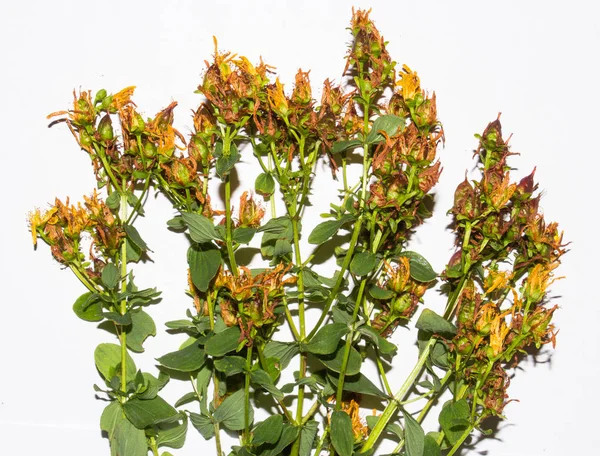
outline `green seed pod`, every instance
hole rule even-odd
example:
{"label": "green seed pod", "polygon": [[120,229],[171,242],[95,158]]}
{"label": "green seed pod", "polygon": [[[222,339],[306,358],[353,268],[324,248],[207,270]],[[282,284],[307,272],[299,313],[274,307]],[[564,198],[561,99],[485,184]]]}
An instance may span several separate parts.
{"label": "green seed pod", "polygon": [[110,141],[114,139],[114,133],[110,116],[107,113],[101,120],[98,126],[98,130],[100,137],[103,141]]}
{"label": "green seed pod", "polygon": [[139,113],[135,113],[132,120],[131,127],[131,133],[136,134],[140,134],[144,132],[145,128],[145,123],[142,117]]}
{"label": "green seed pod", "polygon": [[393,300],[391,307],[392,313],[397,316],[402,315],[405,311],[409,309],[412,303],[411,296],[407,293],[405,293]]}
{"label": "green seed pod", "polygon": [[98,105],[97,104],[102,102],[106,97],[107,95],[107,91],[104,89],[100,89],[96,94],[94,101],[94,105]]}
{"label": "green seed pod", "polygon": [[459,354],[464,356],[468,355],[471,351],[473,346],[472,342],[465,336],[461,336],[459,339],[454,342],[456,350]]}
{"label": "green seed pod", "polygon": [[79,131],[79,137],[80,143],[82,147],[87,147],[91,146],[92,142],[92,137],[83,129]]}
{"label": "green seed pod", "polygon": [[143,153],[144,157],[150,159],[155,157],[157,153],[157,148],[155,144],[150,141],[146,141],[143,148]]}

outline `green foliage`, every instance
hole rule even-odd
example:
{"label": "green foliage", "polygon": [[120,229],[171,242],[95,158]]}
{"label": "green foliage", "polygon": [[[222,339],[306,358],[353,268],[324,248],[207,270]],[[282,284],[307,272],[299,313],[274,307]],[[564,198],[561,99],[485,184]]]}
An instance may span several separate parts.
{"label": "green foliage", "polygon": [[[106,386],[93,388],[109,402],[99,420],[114,455],[142,456],[161,447],[182,448],[190,421],[205,439],[215,439],[218,456],[224,456],[220,430],[240,432],[240,446],[232,446],[232,456],[310,456],[315,448],[344,456],[371,455],[384,437],[399,441],[394,455],[425,456],[455,455],[470,432],[489,416],[500,416],[506,402],[510,365],[529,346],[553,342],[556,334],[551,319],[554,310],[546,307],[547,290],[565,247],[556,224],[546,222],[539,211],[533,174],[516,183],[510,183],[509,149],[497,119],[478,137],[476,179],[458,184],[450,212],[458,249],[439,276],[421,254],[405,250],[413,234],[431,213],[434,187],[442,169],[435,152],[444,137],[433,96],[423,90],[417,73],[393,61],[367,11],[354,11],[342,86],[326,81],[319,104],[314,100],[308,72],[298,71],[292,92],[271,76],[271,66],[217,50],[198,88],[203,100],[194,113],[190,142],[173,127],[175,102],[148,120],[137,113],[131,86],[115,94],[79,92],[71,109],[57,113],[91,159],[98,189],[80,205],[58,202],[44,213],[36,209],[29,218],[33,238],[47,242],[56,261],[73,272],[88,290],[73,303],[73,312],[84,321],[97,322],[119,342],[99,344],[94,353],[95,364]],[[186,317],[166,323],[169,332],[188,335],[180,349],[159,357],[158,376],[138,370],[129,352],[143,353],[145,339],[156,334],[156,325],[147,310],[161,299],[157,289],[136,287],[131,264],[149,260],[150,249],[135,226],[150,192],[160,191],[169,199],[176,215],[166,223],[171,231],[187,233],[189,277],[180,277],[190,298]],[[398,349],[388,338],[396,331],[414,327],[409,322],[416,315],[418,359],[404,382],[388,374]],[[172,407],[158,394],[171,377],[191,382],[191,388]],[[439,279],[449,300],[441,315],[423,306],[426,291]],[[321,224],[302,227],[315,199],[333,198]],[[439,431],[426,434],[420,422],[435,409],[443,393],[452,395],[439,414]],[[261,171],[248,179],[238,166],[245,146],[251,147]],[[271,203],[271,218],[265,221],[266,206],[245,191],[236,203],[231,196],[237,191],[236,176]],[[381,413],[362,420],[363,397],[370,396]],[[271,415],[253,427],[254,406],[265,406]],[[418,420],[401,407],[417,400],[421,406]],[[294,379],[278,387],[282,372],[292,366]],[[365,375],[365,362],[377,368],[377,375]],[[91,240],[89,253],[81,247]],[[331,176],[330,186],[322,179]]]}
{"label": "green foliage", "polygon": [[425,434],[420,424],[409,414],[405,412],[404,417],[405,428],[404,431],[405,435],[407,456],[421,456],[424,454],[425,442]]}
{"label": "green foliage", "polygon": [[305,350],[311,353],[319,355],[327,355],[335,352],[340,341],[347,334],[349,329],[348,326],[342,323],[333,323],[325,326],[320,329],[311,340],[310,343],[304,346]]}
{"label": "green foliage", "polygon": [[[245,399],[244,390],[242,389],[233,393],[229,396],[225,398],[219,407],[217,407],[213,415],[215,421],[223,425],[228,429],[234,431],[244,429],[245,424],[244,421]],[[250,406],[250,424],[253,419],[253,408]]]}
{"label": "green foliage", "polygon": [[227,328],[218,334],[213,335],[205,342],[205,348],[206,354],[215,357],[223,356],[230,352],[235,351],[239,344],[241,332],[237,326]]}
{"label": "green foliage", "polygon": [[349,415],[341,411],[334,411],[331,416],[331,441],[333,446],[340,456],[352,456],[353,452],[353,445],[354,439],[352,429],[352,423]]}
{"label": "green foliage", "polygon": [[193,283],[199,290],[204,292],[208,289],[210,282],[215,276],[222,262],[219,250],[212,243],[205,243],[201,244],[194,244],[189,248],[187,257],[191,278]]}
{"label": "green foliage", "polygon": [[201,368],[205,361],[205,356],[204,352],[201,348],[201,345],[199,341],[195,341],[184,348],[183,348],[174,352],[168,353],[157,359],[158,362],[165,367],[178,371],[185,372],[192,372]]}
{"label": "green foliage", "polygon": [[275,444],[280,438],[283,428],[283,417],[280,415],[272,415],[265,420],[257,424],[253,431],[253,445],[259,446],[264,443]]}
{"label": "green foliage", "polygon": [[311,244],[319,245],[331,239],[339,230],[345,224],[355,220],[355,218],[351,215],[345,215],[337,220],[333,220],[322,222],[316,226],[310,234],[307,241]]}
{"label": "green foliage", "polygon": [[445,404],[439,416],[439,423],[447,438],[451,445],[455,444],[469,426],[470,409],[466,399],[461,399],[455,402],[450,401]]}

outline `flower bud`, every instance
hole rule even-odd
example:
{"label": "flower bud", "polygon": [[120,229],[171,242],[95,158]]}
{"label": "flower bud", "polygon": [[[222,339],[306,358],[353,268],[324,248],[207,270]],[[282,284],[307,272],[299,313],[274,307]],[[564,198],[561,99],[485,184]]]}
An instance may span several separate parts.
{"label": "flower bud", "polygon": [[94,101],[94,105],[98,105],[97,104],[102,102],[106,97],[107,95],[107,91],[104,89],[100,89],[96,94]]}
{"label": "flower bud", "polygon": [[91,146],[92,142],[92,138],[89,134],[85,129],[81,129],[79,132],[79,137],[80,145],[87,148],[87,147]]}
{"label": "flower bud", "polygon": [[392,300],[390,307],[393,315],[398,316],[403,315],[406,311],[410,309],[413,303],[411,295],[407,293],[405,293],[400,296]]}
{"label": "flower bud", "polygon": [[143,146],[143,154],[145,158],[151,159],[155,157],[157,153],[157,149],[156,145],[152,142],[150,141],[146,141]]}
{"label": "flower bud", "polygon": [[100,137],[103,141],[110,141],[114,139],[114,133],[110,116],[107,113],[101,120],[98,126],[98,130]]}
{"label": "flower bud", "polygon": [[186,165],[179,160],[174,160],[172,167],[172,172],[175,179],[178,184],[184,187],[188,186],[191,181],[192,177],[190,171]]}
{"label": "flower bud", "polygon": [[145,128],[145,123],[142,117],[139,113],[135,112],[131,120],[130,131],[134,134],[140,134],[144,132]]}

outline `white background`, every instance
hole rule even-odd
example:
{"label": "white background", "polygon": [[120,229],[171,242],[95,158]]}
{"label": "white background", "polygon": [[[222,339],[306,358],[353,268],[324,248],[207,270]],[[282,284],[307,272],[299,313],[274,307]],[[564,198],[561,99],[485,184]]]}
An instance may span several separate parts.
{"label": "white background", "polygon": [[[2,148],[1,208],[0,413],[0,454],[25,455],[50,454],[95,456],[108,454],[108,441],[101,439],[98,423],[103,403],[94,399],[92,384],[100,381],[93,364],[93,349],[111,336],[76,318],[71,309],[72,301],[84,291],[73,275],[60,269],[43,243],[34,251],[26,223],[26,212],[68,195],[76,202],[95,185],[86,155],[79,150],[65,127],[47,128],[46,114],[69,107],[73,88],[115,91],[129,85],[137,85],[135,101],[149,117],[175,99],[180,104],[176,111],[177,127],[187,135],[191,127],[190,110],[197,105],[200,96],[192,94],[213,51],[212,35],[219,37],[219,47],[276,65],[282,81],[290,88],[297,68],[310,69],[317,99],[322,81],[328,77],[338,80],[343,67],[352,5],[373,8],[372,17],[387,40],[392,58],[418,71],[424,87],[437,92],[439,115],[446,129],[446,147],[439,152],[445,170],[439,184],[436,214],[418,233],[412,245],[441,271],[451,253],[452,235],[444,231],[455,185],[463,179],[476,143],[473,134],[481,131],[501,110],[505,135],[513,132],[512,149],[523,154],[514,160],[516,178],[537,167],[536,177],[544,191],[542,203],[547,219],[559,221],[571,246],[559,274],[568,276],[551,288],[561,308],[556,314],[558,345],[549,363],[528,362],[512,381],[509,396],[520,399],[505,408],[507,418],[496,437],[463,454],[520,455],[595,454],[600,356],[597,332],[600,321],[600,307],[597,302],[598,266],[597,190],[598,174],[598,65],[600,8],[593,1],[479,2],[373,2],[277,1],[244,2],[160,1],[128,2],[36,1],[3,3],[0,19],[1,96],[0,133]],[[175,349],[181,340],[164,333],[162,322],[182,317],[190,304],[183,292],[185,287],[184,238],[167,231],[164,223],[172,214],[164,200],[151,198],[147,217],[138,227],[154,252],[154,262],[137,269],[137,280],[140,286],[154,286],[163,291],[163,303],[149,310],[159,325],[159,335],[146,343],[147,353],[136,358],[140,367],[153,370],[153,358]],[[192,429],[187,446],[174,454],[213,454],[213,442],[205,443]],[[399,351],[398,373],[413,365],[414,353]],[[165,396],[176,400],[183,387],[167,386]],[[318,200],[335,197],[317,189]],[[390,376],[396,390],[403,376]]]}

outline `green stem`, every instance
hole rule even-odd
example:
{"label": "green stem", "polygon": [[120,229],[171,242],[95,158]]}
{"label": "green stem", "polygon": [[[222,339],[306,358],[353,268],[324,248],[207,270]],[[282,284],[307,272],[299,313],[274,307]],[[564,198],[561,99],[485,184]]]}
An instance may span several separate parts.
{"label": "green stem", "polygon": [[456,453],[473,430],[477,426],[480,421],[481,420],[477,420],[477,421],[474,425],[470,425],[463,433],[459,439],[447,454],[446,456],[451,456],[455,454]]}
{"label": "green stem", "polygon": [[[127,347],[126,343],[127,335],[122,325],[120,329],[121,357],[121,391],[126,394],[127,388]],[[121,292],[126,292],[127,264],[127,251],[125,239],[123,240],[121,246],[121,253],[120,257],[121,267]],[[127,219],[127,197],[124,191],[120,195],[120,218],[123,223]],[[122,299],[120,305],[120,314],[125,315],[127,311],[127,299]],[[125,182],[123,182],[123,188],[125,188]]]}
{"label": "green stem", "polygon": [[323,432],[323,434],[317,444],[315,451],[314,456],[320,456],[321,450],[322,447],[326,439],[329,432],[329,428],[326,428]]}
{"label": "green stem", "polygon": [[139,210],[143,203],[143,199],[145,198],[150,185],[151,179],[149,176],[144,183],[144,187],[140,196],[138,199],[136,204],[132,212],[129,217],[125,223],[128,225],[132,224],[133,222],[139,214]]}
{"label": "green stem", "polygon": [[[282,411],[290,423],[297,424],[291,413],[283,401],[283,400],[273,397],[276,400]],[[263,349],[262,345],[258,345],[256,350],[257,352],[259,361],[263,370],[267,371],[267,365],[266,360],[264,357]]]}
{"label": "green stem", "polygon": [[[352,344],[354,333],[354,329],[351,329],[347,335],[344,349],[344,353],[337,386],[335,410],[341,410],[342,403],[343,387]],[[352,316],[352,323],[356,322],[358,311],[360,309],[367,281],[366,279],[361,281]]]}
{"label": "green stem", "polygon": [[[353,256],[361,230],[364,219],[362,214],[361,214],[355,224],[347,253],[342,264],[341,269],[335,284],[323,307],[323,310],[318,320],[313,329],[308,335],[307,340],[310,340],[316,333],[326,318],[335,300],[343,282],[346,271],[347,271]],[[363,184],[361,203],[361,208],[364,204],[364,200],[366,195],[366,170],[363,173]],[[370,160],[369,160],[364,168],[368,168],[370,164]]]}
{"label": "green stem", "polygon": [[[384,411],[371,432],[367,440],[363,445],[360,451],[363,453],[371,449],[377,441],[401,402],[403,402],[416,380],[420,377],[422,370],[432,348],[438,339],[431,338],[427,343],[420,355],[418,360],[413,369],[403,384],[394,396],[393,400],[389,402]],[[456,303],[466,283],[468,275],[466,273],[461,279],[458,286],[455,290],[448,302],[445,317],[447,320],[452,314]]]}
{"label": "green stem", "polygon": [[401,387],[394,396],[392,401],[389,402],[370,434],[368,438],[363,445],[360,451],[363,453],[371,449],[377,441],[390,420],[398,408],[400,403],[403,401],[415,382],[420,376],[431,349],[437,340],[432,337],[423,350],[417,362]]}
{"label": "green stem", "polygon": [[250,345],[247,349],[246,365],[245,382],[245,386],[244,421],[244,442],[249,444],[250,438],[250,381],[252,365],[253,345]]}
{"label": "green stem", "polygon": [[393,396],[393,392],[389,384],[382,361],[381,362],[381,357],[379,353],[379,349],[376,349],[376,362],[380,376],[384,384],[384,385],[386,392],[389,396]]}
{"label": "green stem", "polygon": [[238,270],[233,249],[232,232],[231,200],[231,187],[230,176],[227,174],[225,182],[225,195],[226,217],[226,243],[227,249],[230,265],[231,271],[234,276],[238,276]]}
{"label": "green stem", "polygon": [[159,452],[156,440],[154,436],[150,436],[152,437],[149,437],[150,447],[152,451],[153,456],[159,456]]}
{"label": "green stem", "polygon": [[93,293],[98,293],[99,291],[95,286],[78,267],[72,264],[69,264],[69,267],[75,275],[88,290]]}
{"label": "green stem", "polygon": [[125,191],[125,187],[123,184],[123,188],[119,187],[118,182],[111,169],[110,165],[106,159],[106,156],[104,152],[101,147],[94,143],[94,148],[102,163],[103,167],[107,174],[110,180],[114,187],[122,193],[126,192]]}

